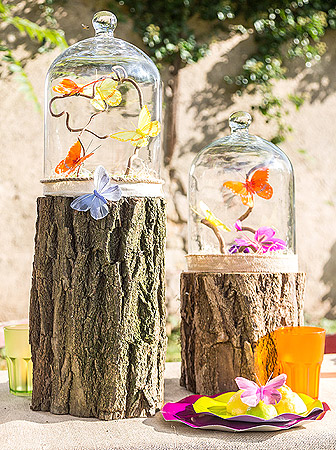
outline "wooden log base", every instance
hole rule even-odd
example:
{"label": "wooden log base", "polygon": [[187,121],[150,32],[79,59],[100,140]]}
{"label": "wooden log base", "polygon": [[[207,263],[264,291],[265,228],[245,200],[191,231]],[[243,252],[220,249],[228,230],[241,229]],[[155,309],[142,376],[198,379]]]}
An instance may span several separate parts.
{"label": "wooden log base", "polygon": [[186,272],[181,274],[181,352],[182,356],[181,385],[196,394],[209,395],[227,391],[237,391],[235,377],[240,376],[257,381],[257,376],[263,384],[273,372],[273,377],[278,373],[276,349],[271,334],[277,327],[303,324],[303,301],[305,282],[305,273],[285,273],[279,274],[234,273],[230,274],[218,273]]}
{"label": "wooden log base", "polygon": [[30,336],[33,364],[33,384],[32,409],[84,417],[96,417],[104,420],[154,415],[163,405],[163,379],[166,345],[165,322],[164,267],[166,222],[165,201],[161,198],[127,198],[113,203],[106,218],[96,221],[91,217],[89,212],[76,212],[70,206],[72,198],[58,196],[38,198],[37,205],[38,215],[36,227],[35,249],[30,306]]}

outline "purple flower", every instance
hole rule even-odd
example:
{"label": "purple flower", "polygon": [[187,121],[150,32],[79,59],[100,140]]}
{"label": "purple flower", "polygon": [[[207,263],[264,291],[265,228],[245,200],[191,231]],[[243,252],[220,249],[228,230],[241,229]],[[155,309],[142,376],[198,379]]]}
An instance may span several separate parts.
{"label": "purple flower", "polygon": [[250,247],[253,251],[265,253],[269,251],[275,251],[282,250],[286,249],[286,243],[282,240],[274,237],[275,233],[274,229],[267,227],[260,227],[255,233],[254,238],[250,238],[246,236],[242,238],[235,239],[236,245],[238,248],[244,246]]}
{"label": "purple flower", "polygon": [[[230,250],[228,250],[230,254],[233,254],[238,252],[240,247],[239,245],[233,245],[228,249]],[[247,246],[243,251],[243,253],[250,253],[250,250]]]}

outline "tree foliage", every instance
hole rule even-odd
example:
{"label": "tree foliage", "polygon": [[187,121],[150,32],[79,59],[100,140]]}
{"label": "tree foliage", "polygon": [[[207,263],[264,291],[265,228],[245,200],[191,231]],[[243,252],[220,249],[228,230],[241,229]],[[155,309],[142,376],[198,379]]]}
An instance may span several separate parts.
{"label": "tree foliage", "polygon": [[[41,26],[24,17],[19,16],[14,13],[14,5],[8,4],[0,0],[0,24],[15,27],[21,34],[26,36],[30,39],[39,43],[39,52],[43,52],[55,47],[66,48],[67,44],[62,31],[52,28],[55,24],[52,14],[54,9],[46,1],[45,10],[45,17],[48,26]],[[31,83],[24,69],[24,62],[15,56],[15,47],[13,50],[3,39],[0,43],[0,51],[2,54],[2,62],[6,64],[10,72],[16,75],[16,78],[19,83],[21,90],[25,93],[27,97],[33,100],[38,111],[41,112],[41,108]]]}
{"label": "tree foliage", "polygon": [[[236,93],[240,96],[245,90],[261,92],[262,101],[255,106],[267,119],[277,121],[278,131],[273,141],[277,143],[283,140],[290,129],[285,120],[287,99],[298,108],[302,105],[304,98],[298,95],[291,95],[288,99],[276,97],[273,90],[274,81],[286,78],[286,64],[289,59],[301,59],[307,68],[318,62],[327,49],[322,40],[327,28],[336,29],[336,0],[258,0],[216,0],[211,2],[205,0],[109,0],[105,3],[113,10],[119,9],[133,19],[135,31],[141,36],[147,51],[159,68],[166,65],[175,67],[174,75],[185,65],[195,62],[207,54],[211,41],[216,38],[217,30],[228,30],[243,34],[248,33],[252,34],[255,41],[255,52],[242,62],[241,70],[233,77],[223,75],[223,81],[236,87]],[[12,5],[0,0],[0,22],[13,26],[21,33],[40,43],[39,52],[45,51],[55,46],[64,48],[66,44],[63,33],[56,29],[56,23],[53,17],[53,0],[47,0],[42,3],[45,26],[41,26],[23,17],[14,14]],[[16,73],[21,82],[21,87],[36,100],[30,83],[24,71],[24,63],[15,57],[15,50],[2,41],[0,45],[0,50],[10,71]],[[203,21],[211,31],[206,36],[198,30]]]}
{"label": "tree foliage", "polygon": [[[277,98],[273,92],[273,81],[286,78],[286,60],[300,57],[307,68],[320,60],[326,49],[325,45],[321,40],[328,28],[336,29],[336,7],[335,0],[258,0],[226,0],[210,2],[206,0],[154,0],[122,0],[117,3],[133,18],[135,30],[140,34],[149,54],[159,67],[163,64],[172,64],[178,57],[182,66],[197,61],[206,54],[210,43],[218,29],[230,29],[240,33],[253,33],[257,50],[244,61],[240,72],[234,77],[223,76],[227,83],[236,85],[238,96],[247,88],[262,92],[262,102],[256,106],[267,120],[275,120],[278,125],[278,132],[273,141],[280,142],[290,129],[283,119],[285,110],[284,99]],[[205,41],[204,36],[198,37],[197,28],[202,20],[210,23],[212,30]],[[302,97],[291,96],[290,100],[298,107],[302,104]]]}

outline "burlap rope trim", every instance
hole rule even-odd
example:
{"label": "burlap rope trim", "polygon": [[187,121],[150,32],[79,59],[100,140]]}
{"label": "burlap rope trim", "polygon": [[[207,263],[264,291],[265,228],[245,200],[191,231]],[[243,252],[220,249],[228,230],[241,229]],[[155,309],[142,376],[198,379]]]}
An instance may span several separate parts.
{"label": "burlap rope trim", "polygon": [[188,271],[207,272],[234,273],[292,273],[298,271],[298,259],[297,255],[270,255],[266,254],[260,255],[251,255],[234,254],[230,255],[186,255]]}
{"label": "burlap rope trim", "polygon": [[[119,182],[130,184],[142,183],[153,184],[164,184],[164,180],[160,179],[154,179],[143,178],[143,179],[136,177],[123,176],[117,177],[111,177],[110,175],[110,180],[118,183]],[[88,181],[93,180],[93,176],[89,177],[87,177],[73,178],[70,177],[42,179],[39,181],[44,184],[52,183],[78,181]]]}

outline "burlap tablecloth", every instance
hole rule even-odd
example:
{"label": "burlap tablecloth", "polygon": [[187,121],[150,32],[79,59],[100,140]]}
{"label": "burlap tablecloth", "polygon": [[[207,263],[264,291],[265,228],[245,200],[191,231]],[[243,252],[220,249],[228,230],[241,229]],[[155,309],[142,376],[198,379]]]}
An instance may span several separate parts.
{"label": "burlap tablecloth", "polygon": [[[336,355],[326,355],[323,367],[323,375],[320,386],[320,399],[327,402],[333,410],[328,412],[323,420],[311,423],[288,431],[235,433],[202,430],[194,430],[180,423],[166,423],[159,412],[154,418],[134,419],[106,422],[90,419],[80,419],[69,416],[59,416],[30,410],[30,399],[9,395],[6,371],[0,372],[0,450],[138,450],[215,450],[219,449],[246,450],[250,449],[257,450],[336,450]],[[168,363],[166,368],[165,391],[165,402],[178,400],[189,394],[185,389],[179,386],[180,363]]]}

